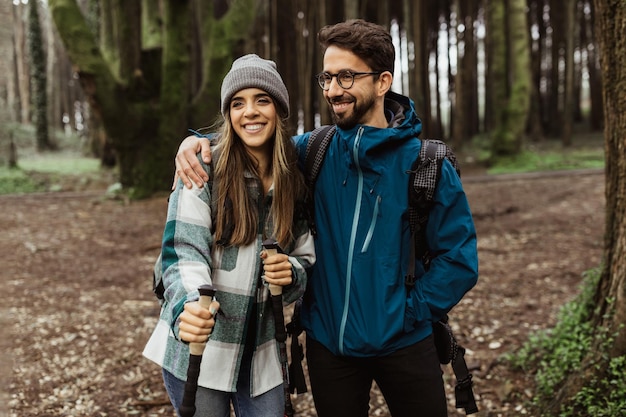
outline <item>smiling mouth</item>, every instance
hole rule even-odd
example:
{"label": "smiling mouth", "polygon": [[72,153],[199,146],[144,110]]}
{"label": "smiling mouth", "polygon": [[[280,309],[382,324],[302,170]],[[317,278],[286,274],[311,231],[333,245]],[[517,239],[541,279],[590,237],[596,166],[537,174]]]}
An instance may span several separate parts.
{"label": "smiling mouth", "polygon": [[247,132],[254,133],[259,131],[263,129],[265,125],[263,124],[250,124],[248,125],[244,125],[244,130]]}
{"label": "smiling mouth", "polygon": [[336,102],[332,102],[332,108],[335,113],[339,112],[343,112],[350,108],[352,101],[340,101]]}

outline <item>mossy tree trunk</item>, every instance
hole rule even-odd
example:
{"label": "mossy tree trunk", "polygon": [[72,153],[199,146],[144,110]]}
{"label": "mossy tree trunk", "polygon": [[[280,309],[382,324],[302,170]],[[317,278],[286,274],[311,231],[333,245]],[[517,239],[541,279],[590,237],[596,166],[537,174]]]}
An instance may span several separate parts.
{"label": "mossy tree trunk", "polygon": [[490,2],[489,21],[489,38],[492,43],[491,56],[493,67],[491,73],[493,86],[494,124],[492,134],[492,153],[494,157],[518,154],[521,150],[530,106],[531,88],[530,55],[529,36],[527,28],[526,5],[526,0],[494,0]]}
{"label": "mossy tree trunk", "polygon": [[[594,344],[587,353],[579,372],[570,375],[556,395],[555,400],[548,411],[556,416],[562,407],[572,403],[576,394],[584,387],[592,387],[606,376],[610,359],[626,356],[626,262],[626,96],[624,90],[626,83],[626,44],[624,34],[626,23],[626,2],[619,0],[595,0],[596,22],[595,32],[599,45],[603,89],[606,174],[606,210],[604,252],[600,281],[596,289],[594,305],[598,306],[590,319],[599,337],[594,338]],[[584,410],[574,410],[581,415],[588,415]],[[606,390],[601,392],[607,396],[611,393]],[[607,342],[606,334],[612,336]]]}
{"label": "mossy tree trunk", "polygon": [[[198,127],[198,120],[212,120],[217,115],[221,80],[231,65],[236,43],[247,36],[246,28],[250,27],[255,14],[255,2],[251,0],[239,0],[231,2],[203,0],[162,0],[163,19],[162,48],[154,41],[145,49],[141,43],[142,5],[149,4],[140,0],[106,0],[110,8],[102,13],[110,19],[101,23],[109,28],[107,38],[98,42],[82,14],[75,0],[49,0],[50,12],[68,53],[79,74],[81,84],[93,109],[97,112],[118,159],[120,182],[139,198],[169,188],[174,171],[174,154],[188,127]],[[199,68],[203,82],[199,89],[192,89],[190,80],[193,68]],[[201,54],[192,54],[193,42],[200,42]],[[224,6],[223,13],[216,17],[212,9],[218,5]],[[192,33],[193,28],[199,28],[199,34]],[[148,3],[157,8],[159,2]]]}
{"label": "mossy tree trunk", "polygon": [[198,90],[193,92],[190,110],[190,126],[199,127],[210,125],[214,122],[219,112],[219,102],[222,78],[227,73],[231,66],[233,58],[242,55],[242,44],[248,36],[248,30],[253,29],[257,10],[257,2],[253,0],[237,0],[233,1],[219,0],[200,0],[196,2],[196,21],[199,27],[199,37],[201,38],[202,70],[201,84]]}
{"label": "mossy tree trunk", "polygon": [[626,330],[623,326],[626,322],[626,96],[624,92],[626,85],[626,42],[624,31],[626,24],[626,3],[622,0],[595,0],[597,24],[596,29],[596,36],[599,41],[603,81],[604,123],[606,170],[606,214],[604,252],[604,261],[600,284],[595,297],[600,308],[595,319],[596,323],[618,333],[608,353],[610,357],[626,355]]}

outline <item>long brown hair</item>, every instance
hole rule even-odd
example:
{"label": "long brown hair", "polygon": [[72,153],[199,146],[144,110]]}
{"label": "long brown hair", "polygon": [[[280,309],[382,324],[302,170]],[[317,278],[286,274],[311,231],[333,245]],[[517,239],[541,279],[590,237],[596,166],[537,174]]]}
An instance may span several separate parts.
{"label": "long brown hair", "polygon": [[[213,191],[217,191],[214,207],[217,212],[215,219],[215,242],[227,240],[226,244],[239,246],[252,243],[256,239],[259,228],[259,215],[257,203],[250,195],[246,182],[246,172],[260,179],[256,160],[247,152],[243,143],[232,127],[230,116],[227,111],[219,131],[215,153],[220,155],[215,165],[215,170]],[[270,218],[265,220],[271,229],[266,231],[272,235],[283,248],[287,247],[294,239],[292,231],[297,202],[305,197],[305,184],[303,176],[297,165],[297,152],[291,136],[287,133],[284,121],[277,114],[272,156],[270,164],[274,186]],[[261,186],[258,192],[263,192]]]}

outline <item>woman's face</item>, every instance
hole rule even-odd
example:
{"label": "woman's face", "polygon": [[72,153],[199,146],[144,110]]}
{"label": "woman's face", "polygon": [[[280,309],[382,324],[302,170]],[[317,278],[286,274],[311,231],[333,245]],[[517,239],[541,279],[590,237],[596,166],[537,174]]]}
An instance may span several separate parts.
{"label": "woman's face", "polygon": [[277,113],[273,98],[269,94],[262,90],[257,88],[249,88],[238,91],[232,98],[229,106],[230,118],[234,130],[240,138],[249,151],[258,151],[271,149],[273,139],[275,134]]}

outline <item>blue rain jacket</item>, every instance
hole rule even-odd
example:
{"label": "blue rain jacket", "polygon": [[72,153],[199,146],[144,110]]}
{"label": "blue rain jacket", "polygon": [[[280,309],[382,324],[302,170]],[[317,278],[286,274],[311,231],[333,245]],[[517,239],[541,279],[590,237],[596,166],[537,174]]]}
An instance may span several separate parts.
{"label": "blue rain jacket", "polygon": [[[307,334],[337,355],[364,357],[386,355],[424,339],[432,333],[432,322],[441,318],[477,283],[478,267],[476,233],[469,205],[459,177],[451,164],[445,160],[426,229],[429,248],[436,256],[426,273],[419,261],[416,266],[417,283],[408,294],[404,284],[410,253],[410,234],[408,214],[409,169],[419,154],[421,125],[409,98],[390,92],[386,98],[385,107],[391,127],[384,129],[361,125],[348,130],[338,128],[331,142],[316,182],[314,196],[314,215],[318,234],[315,243],[317,260],[309,279],[302,310],[303,327]],[[302,163],[310,132],[295,137]]]}

